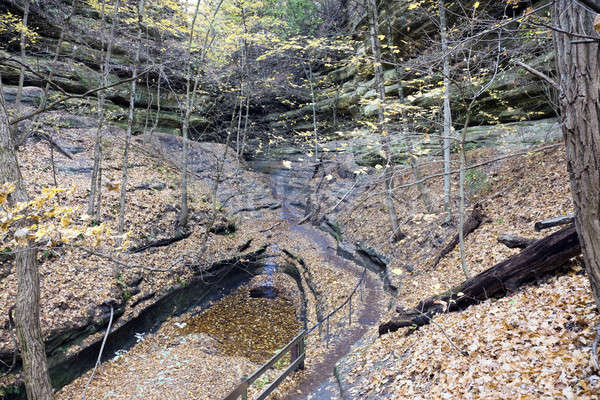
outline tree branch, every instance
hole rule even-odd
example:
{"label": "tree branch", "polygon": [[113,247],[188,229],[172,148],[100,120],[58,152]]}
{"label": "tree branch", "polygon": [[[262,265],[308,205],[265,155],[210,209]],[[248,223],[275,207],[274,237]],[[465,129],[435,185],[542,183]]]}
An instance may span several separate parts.
{"label": "tree branch", "polygon": [[[465,168],[465,170],[468,170],[476,168],[509,158],[523,155],[531,153],[539,152],[565,145],[562,143],[557,143],[537,148],[539,149],[528,150],[520,152],[514,153],[509,154],[485,161],[471,165]],[[435,178],[442,177],[447,174],[442,172],[442,173],[433,174],[412,182],[394,187],[394,191],[405,188],[413,186]],[[460,170],[454,170],[447,173],[451,175],[458,174]],[[377,192],[367,196],[370,198],[378,195],[381,193]]]}
{"label": "tree branch", "polygon": [[600,14],[600,5],[598,1],[590,0],[575,0],[575,2],[587,9],[589,10],[587,11],[592,11],[598,14]]}
{"label": "tree branch", "polygon": [[88,91],[82,94],[70,94],[63,97],[51,103],[47,106],[15,118],[10,121],[10,125],[14,125],[20,122],[47,111],[51,110],[58,105],[70,99],[77,98],[84,98],[95,93],[100,91],[109,89],[113,87],[118,86],[122,84],[127,83],[144,75],[151,71],[154,67],[150,67],[142,72],[136,77],[131,77],[114,83],[109,85],[88,90]]}
{"label": "tree branch", "polygon": [[108,254],[106,254],[96,250],[82,246],[76,245],[71,245],[74,247],[83,250],[89,254],[101,257],[113,262],[121,266],[128,268],[137,268],[146,269],[152,271],[165,272],[169,272],[169,270],[154,268],[148,266],[136,264],[129,264],[123,261],[118,258]]}
{"label": "tree branch", "polygon": [[512,59],[511,62],[523,68],[529,72],[547,82],[553,87],[556,89],[560,89],[560,87],[556,81],[551,78],[547,75],[540,71],[518,60],[517,60]]}

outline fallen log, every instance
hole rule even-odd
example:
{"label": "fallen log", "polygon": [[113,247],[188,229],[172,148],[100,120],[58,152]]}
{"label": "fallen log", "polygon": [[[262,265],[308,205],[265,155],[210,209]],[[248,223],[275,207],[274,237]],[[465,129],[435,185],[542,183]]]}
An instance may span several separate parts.
{"label": "fallen log", "polygon": [[174,236],[169,238],[165,238],[154,241],[149,242],[136,246],[130,247],[128,250],[129,253],[138,253],[151,248],[167,246],[174,243],[187,238],[191,235],[191,231],[188,232],[178,233]]}
{"label": "fallen log", "polygon": [[49,145],[53,147],[60,153],[66,157],[72,160],[73,158],[73,154],[69,151],[60,146],[51,136],[45,133],[35,133],[31,136],[38,138],[38,139],[47,141]]}
{"label": "fallen log", "polygon": [[531,245],[537,241],[537,239],[526,238],[514,235],[503,234],[498,236],[497,241],[505,245],[510,248],[519,248],[523,249]]}
{"label": "fallen log", "polygon": [[534,225],[535,231],[539,231],[553,227],[562,225],[566,225],[572,223],[574,219],[574,214],[569,214],[565,216],[561,216],[537,222]]}
{"label": "fallen log", "polygon": [[404,327],[417,327],[428,324],[433,316],[440,313],[459,311],[492,297],[502,296],[524,284],[558,269],[572,258],[580,254],[581,250],[575,227],[570,226],[539,240],[516,255],[475,276],[449,291],[423,300],[412,310],[397,309],[399,315],[384,323],[379,326],[379,335],[394,331]]}
{"label": "fallen log", "polygon": [[[471,233],[477,229],[481,224],[485,217],[485,214],[483,214],[482,207],[480,203],[476,203],[474,207],[470,216],[468,217],[463,226],[463,237],[465,238]],[[444,257],[448,254],[456,247],[459,242],[459,233],[457,232],[452,239],[437,255],[434,259],[431,268],[435,268],[439,263],[443,257]]]}

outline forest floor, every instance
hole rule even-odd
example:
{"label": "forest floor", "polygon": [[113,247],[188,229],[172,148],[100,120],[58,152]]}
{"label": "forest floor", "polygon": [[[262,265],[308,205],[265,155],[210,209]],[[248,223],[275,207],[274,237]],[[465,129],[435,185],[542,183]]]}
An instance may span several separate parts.
{"label": "forest floor", "polygon": [[[356,399],[507,399],[599,399],[600,375],[592,360],[592,343],[600,320],[580,258],[576,258],[556,276],[539,276],[537,280],[501,298],[493,298],[462,312],[437,315],[432,322],[409,335],[409,327],[378,337],[376,331],[335,368],[345,397]],[[480,202],[487,217],[483,224],[465,239],[467,266],[474,275],[519,252],[497,242],[498,235],[505,233],[540,239],[561,227],[539,232],[534,231],[534,222],[573,212],[563,146],[540,152],[531,152],[480,168],[467,175],[469,204]],[[368,243],[391,257],[391,275],[398,289],[397,304],[406,309],[413,307],[422,299],[448,290],[464,281],[458,246],[433,269],[430,262],[456,229],[441,229],[442,216],[425,212],[416,187],[397,192],[397,199],[402,206],[401,229],[408,236],[394,245],[382,238],[389,236],[390,230],[373,228],[387,225],[382,199],[365,192],[358,200],[364,202],[360,212],[349,212],[340,218],[345,233]],[[498,149],[480,149],[469,153],[469,164],[498,156]],[[441,204],[441,179],[428,184],[434,204]],[[414,178],[407,174],[397,184],[410,181]]]}
{"label": "forest floor", "polygon": [[[346,299],[363,271],[350,262],[331,259],[331,253],[335,251],[335,240],[314,227],[294,225],[302,216],[302,209],[287,205],[283,208],[276,204],[283,199],[276,194],[286,192],[287,182],[273,182],[270,177],[244,168],[237,169],[230,152],[219,188],[217,224],[235,224],[235,231],[224,235],[208,234],[208,252],[200,255],[199,248],[212,212],[210,198],[216,168],[215,160],[223,154],[223,144],[193,143],[190,166],[194,177],[190,187],[190,236],[169,246],[152,248],[137,254],[115,252],[107,243],[94,250],[110,257],[91,255],[78,247],[64,246],[50,250],[41,263],[42,318],[43,336],[49,338],[61,332],[70,332],[100,321],[106,326],[109,307],[123,305],[125,312],[114,321],[112,331],[134,318],[163,294],[184,286],[214,262],[237,255],[240,247],[252,240],[248,252],[267,244],[270,255],[280,266],[292,260],[279,249],[283,249],[303,260],[303,289],[306,294],[307,325],[311,325]],[[137,345],[119,351],[99,367],[91,383],[87,384],[91,370],[56,393],[59,399],[78,398],[85,388],[87,398],[163,398],[166,392],[172,398],[220,398],[299,332],[300,324],[281,324],[285,316],[299,318],[298,295],[291,290],[278,301],[248,298],[250,282],[204,311],[196,309],[169,319],[156,331],[135,333]],[[181,141],[171,135],[135,136],[130,156],[126,229],[131,232],[132,246],[174,235],[173,225],[178,209],[178,159],[181,149]],[[77,117],[75,127],[63,127],[53,139],[74,154],[73,161],[54,151],[56,179],[60,187],[74,188],[72,196],[60,198],[61,204],[77,208],[74,219],[85,210],[93,154],[94,120]],[[345,309],[331,319],[331,347],[340,344],[337,358],[327,359],[329,349],[318,331],[308,337],[306,369],[297,373],[275,392],[274,397],[282,397],[299,383],[308,382],[315,365],[326,365],[330,372],[336,360],[348,351],[353,342],[346,338],[347,313]],[[115,232],[118,214],[118,185],[121,173],[123,130],[113,127],[103,135],[104,186],[101,220]],[[53,184],[51,153],[47,143],[33,140],[19,154],[22,171],[30,193],[34,195]],[[386,302],[379,279],[369,271],[365,296],[370,303],[353,302],[353,337],[359,337],[366,326],[375,326]],[[15,270],[10,261],[3,263],[4,273],[1,285],[0,315],[7,315],[16,293]],[[6,319],[0,334],[2,352],[9,355],[13,348],[12,332]],[[98,331],[70,348],[67,355],[74,355],[89,344],[102,338],[104,331],[99,325]],[[257,394],[279,372],[274,370],[250,389]],[[21,378],[18,372],[1,378],[0,386],[8,388]],[[288,276],[277,272],[274,276],[278,289],[290,284]],[[198,316],[205,319],[195,331],[185,331]],[[73,120],[73,116],[56,113],[51,117],[57,120]],[[225,318],[202,317],[217,309]],[[201,264],[200,271],[187,267],[191,263]],[[115,265],[114,258],[128,266]]]}
{"label": "forest floor", "polygon": [[[435,316],[434,323],[406,336],[406,329],[378,337],[376,323],[391,316],[390,301],[377,274],[368,271],[366,302],[353,304],[356,321],[348,328],[346,308],[331,320],[333,342],[328,347],[320,334],[308,336],[306,368],[285,381],[271,398],[323,398],[335,396],[330,390],[333,365],[352,348],[352,352],[336,364],[337,375],[343,398],[599,398],[600,378],[591,361],[591,346],[599,319],[580,260],[576,259],[560,276],[543,277],[501,299],[492,299],[461,312]],[[99,248],[133,267],[117,268],[113,262],[68,245],[45,253],[40,267],[42,296],[42,325],[45,338],[64,329],[81,327],[107,317],[108,304],[124,304],[124,313],[116,322],[117,326],[134,317],[163,293],[185,284],[198,273],[186,266],[193,262],[206,268],[216,261],[239,254],[238,249],[252,238],[250,251],[268,244],[267,253],[281,266],[294,261],[280,250],[284,249],[305,262],[301,270],[308,326],[343,302],[357,283],[362,268],[335,257],[336,240],[309,224],[297,225],[304,215],[299,205],[307,192],[284,196],[292,179],[273,177],[253,171],[229,158],[220,184],[217,224],[234,223],[236,230],[224,235],[209,234],[208,253],[198,253],[213,209],[210,200],[216,158],[223,153],[223,145],[201,143],[192,145],[192,167],[190,237],[168,246],[150,249],[139,254],[117,253],[106,247]],[[289,288],[277,303],[247,297],[251,282],[204,310],[193,310],[170,319],[154,332],[139,332],[136,345],[101,365],[89,386],[90,370],[57,393],[58,400],[78,397],[87,385],[87,398],[130,399],[194,398],[219,399],[295,335],[301,327],[283,316],[299,316],[298,293]],[[431,212],[424,209],[420,192],[413,186],[396,191],[394,198],[405,238],[393,244],[388,240],[391,230],[384,204],[380,170],[373,169],[355,181],[354,164],[346,155],[336,154],[318,172],[298,177],[304,186],[325,188],[311,195],[324,214],[336,221],[345,236],[390,258],[389,279],[398,290],[394,303],[407,308],[424,298],[455,286],[464,280],[457,248],[432,269],[431,260],[456,229],[456,216],[450,225],[443,225],[441,178],[427,181],[433,205]],[[573,212],[562,146],[538,152],[532,151],[467,172],[468,206],[480,201],[487,219],[465,240],[467,265],[474,275],[519,252],[496,242],[502,232],[539,239],[553,231],[537,232],[532,228],[535,221]],[[172,136],[134,137],[130,166],[127,224],[134,245],[171,236],[179,201],[177,160],[181,142]],[[61,200],[83,211],[86,203],[95,129],[91,120],[80,119],[79,127],[62,127],[57,138],[76,155],[72,161],[55,152],[58,185],[75,188],[73,196]],[[30,194],[53,184],[48,144],[32,141],[18,154]],[[9,353],[14,345],[7,318],[17,290],[12,263],[4,261],[0,268],[0,352]],[[105,182],[120,182],[123,131],[114,127],[104,137]],[[115,231],[118,214],[118,193],[107,185],[103,201],[103,221]],[[515,149],[486,148],[469,152],[469,164],[500,156]],[[294,160],[292,165],[281,163],[280,170],[310,170],[309,160]],[[250,389],[253,396],[263,389],[280,370],[273,370]],[[440,170],[439,161],[431,158],[420,166],[423,176]],[[396,186],[413,181],[410,170],[401,169],[396,172]],[[72,354],[103,335],[101,330],[68,351]],[[293,287],[287,275],[275,273],[278,288]],[[20,378],[18,373],[1,378],[0,386],[8,387]],[[210,309],[237,316],[235,321],[210,316]],[[453,177],[453,204],[457,210],[457,177]],[[186,332],[196,317],[203,328]],[[273,320],[288,321],[282,330],[274,329]],[[468,357],[457,352],[454,346],[468,352]]]}

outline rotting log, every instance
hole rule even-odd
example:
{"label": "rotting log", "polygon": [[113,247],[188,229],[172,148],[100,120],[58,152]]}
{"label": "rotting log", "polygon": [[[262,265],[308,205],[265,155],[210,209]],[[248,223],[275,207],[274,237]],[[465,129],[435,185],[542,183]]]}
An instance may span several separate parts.
{"label": "rotting log", "polygon": [[[463,226],[463,237],[465,238],[479,227],[483,221],[485,217],[485,215],[482,210],[482,207],[480,203],[476,203],[474,206],[471,214],[465,222]],[[435,268],[439,263],[443,257],[444,257],[448,254],[456,247],[459,242],[459,233],[457,232],[452,239],[437,255],[434,259],[431,268]]]}
{"label": "rotting log", "polygon": [[497,241],[505,245],[510,248],[519,248],[524,249],[531,245],[537,241],[537,239],[527,238],[522,237],[514,235],[504,234],[498,235]]}
{"label": "rotting log", "polygon": [[541,221],[535,223],[534,227],[536,231],[540,231],[546,229],[557,226],[571,224],[574,219],[574,214],[569,214],[565,216],[561,216]]}
{"label": "rotting log", "polygon": [[520,286],[544,275],[557,270],[572,258],[580,254],[581,250],[575,226],[570,226],[539,240],[516,255],[475,276],[449,291],[423,300],[412,310],[397,309],[397,316],[379,326],[379,335],[405,327],[417,327],[428,324],[433,316],[440,313],[459,311],[490,298],[504,295],[516,289]]}

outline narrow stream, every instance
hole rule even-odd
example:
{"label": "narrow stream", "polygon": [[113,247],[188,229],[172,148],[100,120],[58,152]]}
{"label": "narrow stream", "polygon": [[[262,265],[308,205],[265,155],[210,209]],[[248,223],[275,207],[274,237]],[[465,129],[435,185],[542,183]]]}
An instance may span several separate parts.
{"label": "narrow stream", "polygon": [[[208,335],[216,341],[220,352],[233,357],[242,357],[261,365],[293,338],[306,323],[306,299],[304,290],[296,279],[284,274],[281,255],[285,252],[282,244],[274,234],[273,241],[250,260],[226,260],[214,265],[213,278],[197,280],[170,292],[142,311],[138,317],[120,326],[112,332],[103,353],[103,360],[111,359],[117,352],[124,354],[135,346],[145,334],[155,332],[161,328],[161,324],[169,318],[183,315],[189,315],[175,324],[179,338],[184,340],[187,335],[201,334]],[[311,189],[309,185],[313,172],[311,164],[298,160],[292,161],[291,168],[280,160],[257,160],[249,163],[250,169],[266,175],[270,183],[271,197],[282,204],[277,215],[297,237],[305,239],[306,251],[318,252],[325,263],[348,271],[348,279],[353,280],[358,275],[355,266],[349,268],[343,260],[336,255],[335,241],[326,233],[309,225],[296,225],[297,221],[303,218],[306,198]],[[54,365],[50,371],[55,387],[61,387],[91,368],[99,351],[100,341],[78,353],[76,358],[71,358]],[[348,351],[348,347],[364,330],[358,323],[342,341],[343,346],[332,350],[332,361]],[[311,371],[313,384],[322,385],[321,379],[327,380],[332,366],[328,364]],[[299,291],[290,297],[290,292],[280,293],[281,280],[287,279]],[[372,323],[371,315],[358,315],[357,321],[364,325]],[[22,398],[23,391],[12,398]],[[299,309],[297,301],[304,305]]]}

